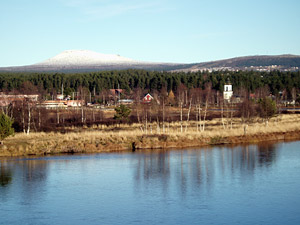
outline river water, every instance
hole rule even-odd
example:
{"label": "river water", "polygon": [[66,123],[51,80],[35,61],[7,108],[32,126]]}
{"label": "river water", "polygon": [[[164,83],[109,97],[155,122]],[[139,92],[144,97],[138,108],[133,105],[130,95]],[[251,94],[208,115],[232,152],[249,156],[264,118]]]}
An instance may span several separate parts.
{"label": "river water", "polygon": [[65,155],[36,158],[0,158],[0,224],[300,224],[300,142],[289,143],[267,143],[256,145],[229,147],[218,147],[183,150],[140,151],[132,152],[109,153],[86,155]]}

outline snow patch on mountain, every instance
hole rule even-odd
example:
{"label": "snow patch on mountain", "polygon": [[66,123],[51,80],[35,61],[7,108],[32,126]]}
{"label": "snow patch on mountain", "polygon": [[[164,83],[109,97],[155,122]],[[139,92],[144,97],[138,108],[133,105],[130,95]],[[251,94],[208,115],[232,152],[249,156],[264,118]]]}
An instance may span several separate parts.
{"label": "snow patch on mountain", "polygon": [[97,66],[102,65],[120,65],[139,64],[146,63],[123,57],[119,55],[111,54],[103,54],[87,50],[67,50],[57,55],[42,62],[36,64],[34,65],[45,66],[84,66],[89,65],[89,66],[93,65]]}

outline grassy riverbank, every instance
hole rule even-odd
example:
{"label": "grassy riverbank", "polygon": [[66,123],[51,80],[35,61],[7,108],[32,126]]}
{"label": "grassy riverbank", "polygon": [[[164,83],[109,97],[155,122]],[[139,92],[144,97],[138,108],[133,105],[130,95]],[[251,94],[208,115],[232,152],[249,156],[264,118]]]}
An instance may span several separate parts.
{"label": "grassy riverbank", "polygon": [[249,143],[254,143],[262,141],[279,140],[287,140],[300,139],[300,115],[281,115],[280,117],[274,118],[269,122],[268,126],[264,123],[258,121],[248,125],[245,136],[244,125],[241,124],[240,119],[234,118],[231,129],[231,124],[223,124],[221,119],[216,119],[206,122],[205,131],[197,131],[197,127],[195,122],[189,122],[186,131],[185,122],[183,125],[183,132],[181,132],[180,123],[170,123],[165,126],[165,131],[162,135],[162,126],[158,129],[157,124],[150,124],[147,133],[143,132],[138,124],[130,125],[123,125],[119,127],[101,127],[85,128],[78,130],[74,130],[66,134],[56,133],[32,133],[28,135],[20,133],[8,138],[4,141],[4,145],[0,146],[0,156],[12,156],[39,155],[63,153],[89,153],[126,150],[153,148],[178,148],[195,147],[207,145]]}

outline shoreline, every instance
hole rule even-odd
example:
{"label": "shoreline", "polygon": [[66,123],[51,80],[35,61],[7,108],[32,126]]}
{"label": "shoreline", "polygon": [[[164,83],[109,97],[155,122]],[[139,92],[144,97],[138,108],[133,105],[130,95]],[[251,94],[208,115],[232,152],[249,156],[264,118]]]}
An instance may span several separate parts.
{"label": "shoreline", "polygon": [[296,115],[290,115],[284,117],[280,122],[274,118],[267,127],[262,123],[252,123],[247,130],[247,135],[242,135],[244,131],[243,127],[238,123],[231,129],[222,129],[222,125],[219,120],[211,121],[206,125],[211,128],[201,132],[197,132],[194,128],[186,132],[178,132],[178,126],[164,134],[154,133],[146,135],[139,130],[139,127],[124,127],[123,130],[112,131],[102,130],[92,130],[76,132],[72,132],[64,134],[58,133],[32,133],[28,135],[18,133],[14,136],[4,140],[4,144],[0,146],[0,157],[30,156],[34,155],[38,156],[68,153],[72,154],[77,153],[95,153],[121,151],[130,151],[148,149],[176,149],[220,145],[252,144],[267,141],[285,141],[300,140],[300,118]]}
{"label": "shoreline", "polygon": [[[5,145],[0,147],[0,157],[9,157],[53,155],[57,154],[96,153],[127,151],[159,149],[173,149],[194,148],[207,146],[228,145],[249,144],[253,144],[272,141],[293,141],[300,140],[300,130],[283,133],[279,132],[264,134],[249,135],[224,137],[219,137],[219,136],[208,138],[204,138],[201,140],[188,140],[192,142],[184,142],[184,140],[170,141],[158,140],[162,137],[163,139],[167,135],[151,135],[142,137],[143,141],[141,142],[123,143],[113,144],[115,143],[110,143],[105,146],[100,146],[95,143],[84,144],[82,147],[70,142],[64,147],[50,146],[43,148],[34,148],[34,150],[30,148],[30,143],[23,145],[17,145],[9,147]],[[13,151],[11,147],[15,149]],[[133,143],[135,143],[133,148]]]}

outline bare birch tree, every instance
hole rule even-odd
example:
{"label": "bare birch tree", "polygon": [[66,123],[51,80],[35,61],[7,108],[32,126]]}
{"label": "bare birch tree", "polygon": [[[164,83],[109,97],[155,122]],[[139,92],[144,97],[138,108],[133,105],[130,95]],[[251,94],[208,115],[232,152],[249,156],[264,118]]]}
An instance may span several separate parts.
{"label": "bare birch tree", "polygon": [[189,98],[189,103],[188,101],[189,107],[188,108],[187,117],[185,129],[185,132],[187,132],[188,125],[191,111],[192,106],[193,94],[191,91]]}
{"label": "bare birch tree", "polygon": [[177,91],[177,99],[178,105],[180,109],[180,132],[183,132],[183,107],[185,96],[186,88],[184,84],[180,84]]}
{"label": "bare birch tree", "polygon": [[205,92],[204,90],[205,100],[205,107],[204,111],[203,124],[202,130],[205,131],[206,119],[208,106],[211,93],[211,87],[212,87],[211,83],[207,83],[205,86]]}

